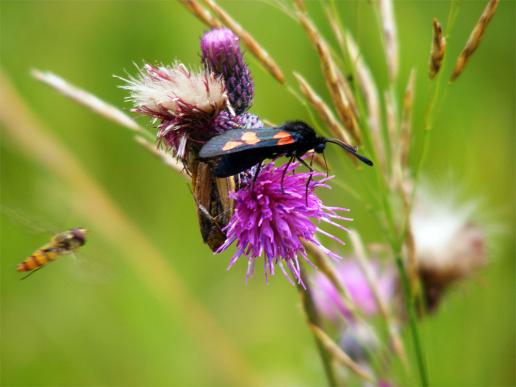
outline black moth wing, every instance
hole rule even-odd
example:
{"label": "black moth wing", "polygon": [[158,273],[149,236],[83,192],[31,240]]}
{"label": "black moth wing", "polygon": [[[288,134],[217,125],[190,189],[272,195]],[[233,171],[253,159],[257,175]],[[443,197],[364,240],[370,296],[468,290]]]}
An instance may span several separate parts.
{"label": "black moth wing", "polygon": [[[286,131],[279,128],[258,128],[256,129],[234,129],[213,137],[202,147],[199,153],[199,158],[204,159],[209,159],[221,156],[237,153],[254,149],[264,148],[281,147],[295,142],[295,134]],[[290,141],[280,140],[290,137]]]}
{"label": "black moth wing", "polygon": [[222,155],[213,169],[214,176],[221,178],[236,175],[253,167],[269,157],[269,153],[263,148],[256,149],[250,149],[244,152],[233,153]]}

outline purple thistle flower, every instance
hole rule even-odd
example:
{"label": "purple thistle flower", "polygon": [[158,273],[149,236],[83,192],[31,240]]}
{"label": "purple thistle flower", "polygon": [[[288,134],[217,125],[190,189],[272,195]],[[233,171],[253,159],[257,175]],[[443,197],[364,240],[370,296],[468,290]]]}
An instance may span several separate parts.
{"label": "purple thistle flower", "polygon": [[[339,279],[350,295],[355,305],[367,315],[374,315],[377,311],[377,305],[374,295],[362,270],[356,260],[352,259],[348,259],[337,264],[336,271]],[[345,307],[338,291],[323,273],[316,273],[313,280],[314,299],[319,311],[329,320],[336,321],[339,315],[349,320],[352,318],[350,311]],[[381,271],[379,262],[373,260],[370,264],[376,277],[380,295],[384,300],[388,301],[394,296],[396,283],[395,271],[390,268]]]}
{"label": "purple thistle flower", "polygon": [[[236,251],[229,264],[228,269],[232,267],[241,256],[246,256],[248,260],[247,280],[253,274],[256,261],[259,257],[264,256],[264,268],[266,279],[275,273],[276,263],[290,282],[293,283],[287,271],[288,270],[297,282],[304,287],[298,257],[300,256],[311,265],[302,241],[309,241],[320,247],[328,256],[339,259],[340,257],[323,246],[316,238],[316,232],[327,236],[341,244],[345,243],[318,227],[313,221],[328,223],[346,231],[345,227],[335,222],[335,220],[352,220],[337,214],[337,211],[348,211],[348,209],[324,206],[315,193],[315,188],[322,187],[330,188],[325,182],[331,178],[327,177],[311,181],[307,190],[307,182],[311,173],[293,173],[298,166],[297,162],[290,165],[282,183],[282,177],[285,166],[277,167],[271,162],[263,167],[253,184],[251,175],[247,179],[243,177],[244,182],[239,190],[230,195],[235,201],[234,214],[225,229],[228,238],[216,253],[219,253],[227,249],[232,243],[236,241]],[[320,178],[324,174],[313,172],[312,178]]]}
{"label": "purple thistle flower", "polygon": [[254,95],[254,85],[249,68],[244,61],[243,56],[240,50],[239,39],[232,31],[226,28],[220,28],[211,30],[205,33],[201,39],[202,60],[207,70],[223,77],[228,94],[230,103],[237,114],[245,112],[251,106]]}
{"label": "purple thistle flower", "polygon": [[228,130],[239,128],[245,128],[249,129],[254,128],[263,128],[263,123],[258,116],[250,113],[246,113],[239,115],[234,115],[227,111],[223,111],[213,120],[211,121],[209,131],[215,133],[222,133]]}

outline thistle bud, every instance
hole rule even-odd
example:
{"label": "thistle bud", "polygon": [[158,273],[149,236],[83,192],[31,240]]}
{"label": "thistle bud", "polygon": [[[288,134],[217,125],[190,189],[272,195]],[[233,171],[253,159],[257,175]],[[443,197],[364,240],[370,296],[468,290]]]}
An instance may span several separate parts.
{"label": "thistle bud", "polygon": [[248,67],[244,61],[240,48],[239,39],[232,31],[226,28],[220,28],[211,30],[204,34],[201,40],[202,61],[206,69],[218,75],[222,76],[228,93],[229,101],[236,114],[240,114],[248,110],[252,103],[254,95],[254,84]]}

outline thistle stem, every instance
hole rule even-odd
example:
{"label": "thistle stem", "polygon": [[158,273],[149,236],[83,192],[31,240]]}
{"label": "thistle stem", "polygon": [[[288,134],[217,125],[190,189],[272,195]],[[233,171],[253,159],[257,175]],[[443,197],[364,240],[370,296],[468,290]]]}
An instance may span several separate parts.
{"label": "thistle stem", "polygon": [[429,386],[428,377],[422,346],[420,340],[417,324],[415,305],[416,305],[416,295],[411,290],[409,281],[405,267],[400,255],[396,255],[396,262],[400,275],[404,293],[407,312],[409,317],[409,324],[413,343],[417,360],[418,369],[421,385],[425,387]]}

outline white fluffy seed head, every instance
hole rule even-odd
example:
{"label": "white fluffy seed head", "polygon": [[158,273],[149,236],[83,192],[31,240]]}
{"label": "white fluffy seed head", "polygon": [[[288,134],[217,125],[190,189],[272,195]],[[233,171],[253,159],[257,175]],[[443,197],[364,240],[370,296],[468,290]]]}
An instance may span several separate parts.
{"label": "white fluffy seed head", "polygon": [[178,63],[170,67],[164,66],[156,67],[146,64],[139,72],[138,76],[127,79],[123,79],[127,84],[121,87],[130,91],[129,100],[133,103],[136,110],[149,114],[154,114],[159,117],[168,116],[176,117],[185,114],[191,114],[216,115],[227,106],[227,97],[223,80],[208,72],[202,71],[195,73],[191,72],[182,64]]}
{"label": "white fluffy seed head", "polygon": [[466,276],[486,263],[486,237],[485,232],[474,220],[474,214],[478,206],[474,201],[460,203],[455,194],[446,195],[431,193],[427,190],[422,189],[419,192],[411,219],[412,223],[418,261],[420,269],[454,273],[452,274],[457,277]]}

